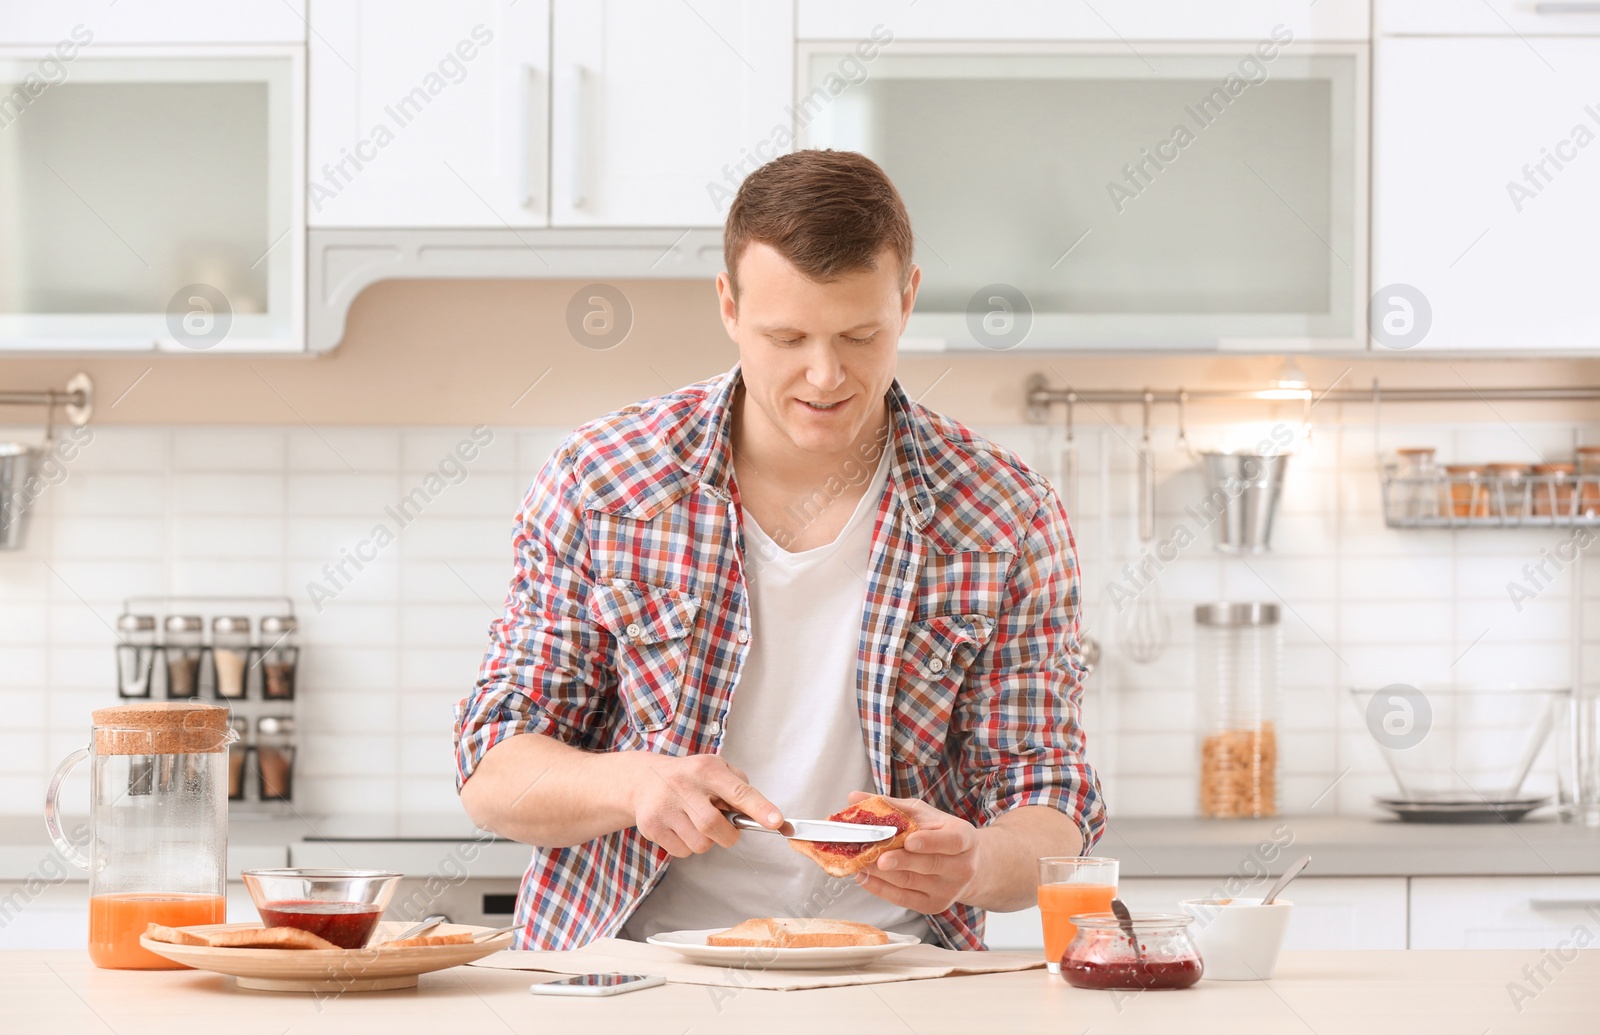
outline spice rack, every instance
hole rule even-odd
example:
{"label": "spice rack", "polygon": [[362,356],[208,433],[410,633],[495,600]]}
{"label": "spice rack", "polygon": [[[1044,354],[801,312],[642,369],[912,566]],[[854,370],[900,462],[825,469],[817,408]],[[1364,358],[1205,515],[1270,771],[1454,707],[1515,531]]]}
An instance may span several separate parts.
{"label": "spice rack", "polygon": [[125,699],[201,699],[230,708],[230,725],[239,736],[229,749],[229,810],[236,814],[273,816],[293,813],[297,718],[296,691],[300,651],[292,598],[285,597],[174,597],[127,598],[117,622],[118,640],[116,647],[118,694]]}
{"label": "spice rack", "polygon": [[1398,529],[1443,528],[1495,528],[1600,527],[1600,474],[1555,473],[1505,476],[1492,474],[1464,474],[1441,471],[1417,474],[1404,473],[1400,464],[1389,464],[1384,467],[1382,486],[1383,507],[1386,526]]}

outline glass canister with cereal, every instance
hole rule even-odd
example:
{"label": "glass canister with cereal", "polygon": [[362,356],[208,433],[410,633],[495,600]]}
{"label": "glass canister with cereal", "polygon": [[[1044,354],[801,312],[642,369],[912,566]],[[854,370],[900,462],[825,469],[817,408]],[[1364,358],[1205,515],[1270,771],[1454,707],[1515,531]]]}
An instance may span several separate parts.
{"label": "glass canister with cereal", "polygon": [[1280,644],[1279,609],[1275,603],[1220,603],[1199,604],[1194,611],[1197,628],[1197,689],[1199,694],[1200,738],[1199,810],[1203,818],[1251,818],[1277,815],[1278,750],[1276,732],[1280,676]]}

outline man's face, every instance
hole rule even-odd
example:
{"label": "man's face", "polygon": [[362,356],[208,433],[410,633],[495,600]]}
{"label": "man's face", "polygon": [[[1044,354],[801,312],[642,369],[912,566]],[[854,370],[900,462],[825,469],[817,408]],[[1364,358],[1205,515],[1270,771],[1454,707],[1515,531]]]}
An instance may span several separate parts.
{"label": "man's face", "polygon": [[756,242],[748,246],[738,264],[739,295],[733,299],[727,274],[720,274],[717,284],[724,324],[739,350],[746,397],[745,420],[760,420],[800,452],[829,457],[849,450],[883,414],[883,399],[895,375],[898,342],[914,303],[921,272],[915,265],[903,291],[898,262],[891,249],[880,253],[875,269],[857,271],[825,284],[810,280],[768,244]]}

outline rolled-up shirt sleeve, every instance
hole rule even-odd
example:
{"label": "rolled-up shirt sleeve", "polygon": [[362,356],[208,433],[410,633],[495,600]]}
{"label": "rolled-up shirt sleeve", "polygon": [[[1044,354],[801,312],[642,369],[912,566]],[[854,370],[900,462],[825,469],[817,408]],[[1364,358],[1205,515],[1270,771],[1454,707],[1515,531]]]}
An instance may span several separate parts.
{"label": "rolled-up shirt sleeve", "polygon": [[999,615],[993,637],[969,673],[956,724],[964,734],[958,760],[968,786],[975,790],[976,810],[987,823],[1008,811],[1028,805],[1050,806],[1073,818],[1081,830],[1085,854],[1102,835],[1106,812],[1096,775],[1085,759],[1085,736],[1081,725],[1082,659],[1079,641],[1079,577],[1074,545],[1059,496],[1047,487],[1032,515],[1025,540],[1009,582],[1005,610]]}
{"label": "rolled-up shirt sleeve", "polygon": [[505,738],[528,733],[547,735],[574,746],[594,749],[603,723],[603,704],[611,671],[607,662],[610,635],[590,617],[588,595],[592,581],[582,502],[568,446],[559,447],[535,479],[517,515],[513,533],[514,571],[503,615],[489,625],[490,642],[474,688],[455,708],[457,790],[468,780],[486,752]]}

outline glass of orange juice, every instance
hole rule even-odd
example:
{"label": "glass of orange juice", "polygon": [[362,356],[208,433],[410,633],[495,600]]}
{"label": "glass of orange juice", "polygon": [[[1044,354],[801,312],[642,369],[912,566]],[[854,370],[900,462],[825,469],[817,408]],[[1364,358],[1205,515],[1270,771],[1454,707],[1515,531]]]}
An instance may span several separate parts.
{"label": "glass of orange juice", "polygon": [[1059,975],[1061,958],[1077,929],[1070,919],[1075,915],[1110,912],[1112,899],[1116,896],[1119,867],[1118,859],[1103,857],[1044,857],[1039,860],[1039,882],[1038,897],[1042,920],[1047,966],[1050,973]]}

